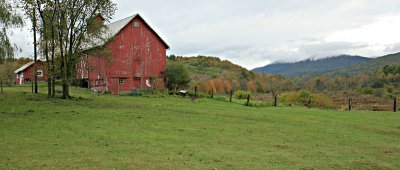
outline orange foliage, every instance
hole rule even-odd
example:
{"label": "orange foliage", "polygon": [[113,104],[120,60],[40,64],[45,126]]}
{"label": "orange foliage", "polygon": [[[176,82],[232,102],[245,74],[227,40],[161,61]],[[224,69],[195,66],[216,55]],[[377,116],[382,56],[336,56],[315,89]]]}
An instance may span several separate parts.
{"label": "orange foliage", "polygon": [[218,77],[219,78],[215,78],[214,80],[215,84],[215,87],[217,91],[219,94],[223,94],[225,93],[224,88],[224,84],[222,79]]}
{"label": "orange foliage", "polygon": [[257,88],[255,82],[253,81],[249,81],[247,84],[248,91],[250,91],[254,93],[255,91],[256,93]]}
{"label": "orange foliage", "polygon": [[208,88],[209,91],[207,91],[209,94],[214,93],[215,95],[216,90],[215,83],[213,79],[208,81],[209,86],[209,90]]}
{"label": "orange foliage", "polygon": [[227,80],[225,82],[224,80],[225,88],[226,92],[229,93],[230,93],[230,92],[232,89],[230,82]]}

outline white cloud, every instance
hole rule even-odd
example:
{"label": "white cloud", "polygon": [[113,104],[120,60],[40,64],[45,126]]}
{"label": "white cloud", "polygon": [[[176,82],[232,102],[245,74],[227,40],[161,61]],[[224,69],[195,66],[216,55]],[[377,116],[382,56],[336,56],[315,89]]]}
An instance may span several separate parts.
{"label": "white cloud", "polygon": [[[400,10],[400,3],[396,0],[328,0],[324,1],[314,0],[288,0],[284,1],[268,0],[253,0],[249,1],[235,0],[170,0],[166,1],[154,0],[116,0],[118,8],[114,21],[139,12],[149,23],[171,46],[170,54],[185,55],[192,54],[212,55],[230,60],[237,64],[250,68],[261,66],[275,61],[296,61],[312,57],[322,57],[343,54],[374,56],[382,55],[388,52],[396,52],[393,44],[400,43]],[[28,54],[32,51],[24,49]]]}

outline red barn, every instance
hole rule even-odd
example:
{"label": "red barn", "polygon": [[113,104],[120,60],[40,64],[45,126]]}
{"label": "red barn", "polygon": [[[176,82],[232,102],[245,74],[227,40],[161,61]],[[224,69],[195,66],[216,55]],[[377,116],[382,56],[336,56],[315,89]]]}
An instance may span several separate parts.
{"label": "red barn", "polygon": [[[34,61],[33,61],[24,65],[18,69],[14,72],[16,75],[16,82],[14,82],[18,85],[23,84],[27,84],[31,83],[34,79]],[[43,82],[47,80],[47,75],[45,67],[45,63],[41,61],[38,61],[37,64],[37,79],[39,82]]]}
{"label": "red barn", "polygon": [[87,50],[94,49],[97,47],[106,48],[111,57],[97,56],[88,54],[82,57],[77,66],[77,78],[88,80],[90,88],[105,92],[110,92],[117,95],[121,92],[128,92],[133,90],[153,88],[155,79],[162,79],[166,68],[166,50],[170,48],[167,43],[159,36],[139,14],[137,14],[116,22],[106,25],[106,33],[108,38],[106,42],[88,46]]}

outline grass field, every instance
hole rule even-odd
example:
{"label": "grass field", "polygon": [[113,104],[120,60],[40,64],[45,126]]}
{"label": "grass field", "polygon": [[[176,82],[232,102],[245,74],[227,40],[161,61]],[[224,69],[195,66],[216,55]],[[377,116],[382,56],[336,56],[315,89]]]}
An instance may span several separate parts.
{"label": "grass field", "polygon": [[175,97],[137,97],[104,95],[96,96],[86,89],[72,88],[73,100],[47,99],[45,93],[45,87],[40,88],[41,92],[38,96],[32,95],[29,87],[20,86],[5,88],[5,94],[0,94],[0,169],[205,169],[400,169],[400,113],[386,112],[365,112],[361,111],[347,112],[300,108],[302,107],[255,108],[227,102],[209,99],[202,99],[192,102],[188,99]]}

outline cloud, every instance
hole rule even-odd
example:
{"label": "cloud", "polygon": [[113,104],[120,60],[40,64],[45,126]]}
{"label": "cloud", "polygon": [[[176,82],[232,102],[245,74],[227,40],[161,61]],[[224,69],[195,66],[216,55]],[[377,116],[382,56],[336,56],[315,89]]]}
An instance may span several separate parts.
{"label": "cloud", "polygon": [[[288,0],[284,1],[268,0],[254,0],[250,1],[234,0],[170,0],[166,1],[156,0],[115,0],[118,7],[113,22],[139,12],[159,34],[168,42],[171,47],[169,54],[186,55],[194,55],[199,54],[217,56],[248,68],[252,68],[278,61],[296,61],[310,57],[320,57],[344,54],[371,56],[379,56],[388,52],[387,47],[400,42],[400,31],[400,3],[396,0],[328,0],[324,1],[314,0]],[[398,49],[392,48],[391,51]]]}

